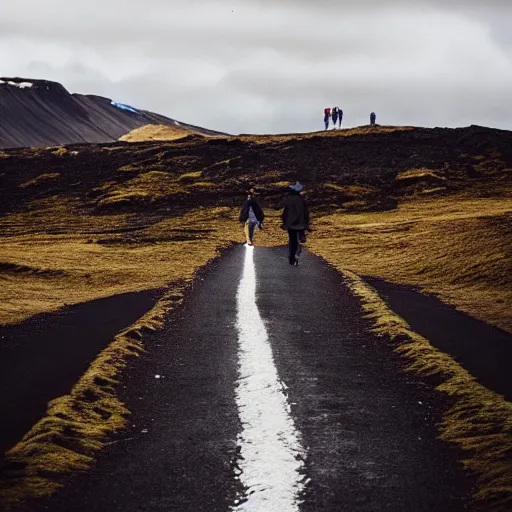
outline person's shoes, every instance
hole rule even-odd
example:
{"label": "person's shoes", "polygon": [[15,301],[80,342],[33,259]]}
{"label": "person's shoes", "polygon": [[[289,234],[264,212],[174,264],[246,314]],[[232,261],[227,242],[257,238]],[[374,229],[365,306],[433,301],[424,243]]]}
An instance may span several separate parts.
{"label": "person's shoes", "polygon": [[289,264],[291,265],[295,265],[295,259],[291,258],[289,260]]}
{"label": "person's shoes", "polygon": [[295,256],[294,263],[295,266],[298,266],[299,264],[299,260],[298,256]]}

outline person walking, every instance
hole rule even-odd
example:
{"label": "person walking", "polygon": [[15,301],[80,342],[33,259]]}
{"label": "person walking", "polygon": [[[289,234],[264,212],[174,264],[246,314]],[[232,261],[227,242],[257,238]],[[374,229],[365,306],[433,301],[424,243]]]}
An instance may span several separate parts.
{"label": "person walking", "polygon": [[338,107],[333,107],[332,112],[332,114],[333,128],[336,129],[336,126],[338,118]]}
{"label": "person walking", "polygon": [[263,229],[264,213],[259,203],[255,197],[256,191],[252,186],[248,192],[247,198],[240,212],[239,221],[244,225],[244,229],[247,245],[251,246],[253,245],[254,233],[256,226],[261,230]]}
{"label": "person walking", "polygon": [[372,112],[370,115],[370,125],[374,126],[376,123],[376,116],[375,112]]}
{"label": "person walking", "polygon": [[297,251],[299,247],[299,242],[303,244],[306,240],[305,231],[309,229],[309,212],[307,204],[303,194],[304,187],[298,180],[291,188],[285,200],[284,209],[281,216],[282,222],[282,228],[288,232],[288,256],[289,264],[297,266],[299,261]]}
{"label": "person walking", "polygon": [[343,110],[339,109],[338,110],[339,127],[340,128],[342,127],[343,115]]}
{"label": "person walking", "polygon": [[324,119],[325,129],[327,130],[329,126],[329,122],[331,115],[331,109],[329,108],[325,108],[324,111]]}

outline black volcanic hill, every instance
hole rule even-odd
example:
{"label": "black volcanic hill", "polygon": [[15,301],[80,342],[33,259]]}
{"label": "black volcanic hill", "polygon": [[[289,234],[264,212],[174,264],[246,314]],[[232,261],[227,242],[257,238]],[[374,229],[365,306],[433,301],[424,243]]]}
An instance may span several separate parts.
{"label": "black volcanic hill", "polygon": [[17,78],[0,78],[0,148],[35,147],[87,142],[97,143],[114,141],[132,130],[148,124],[162,124],[189,129],[206,134],[219,134],[213,131],[178,122],[172,119],[147,111],[116,103],[107,98],[93,95],[71,94],[61,84],[45,80],[37,80]]}

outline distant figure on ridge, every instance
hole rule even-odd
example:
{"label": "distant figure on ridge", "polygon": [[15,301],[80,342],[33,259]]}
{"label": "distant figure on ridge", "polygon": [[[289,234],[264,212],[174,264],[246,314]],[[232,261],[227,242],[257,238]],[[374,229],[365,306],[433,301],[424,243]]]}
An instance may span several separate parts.
{"label": "distant figure on ridge", "polygon": [[373,111],[370,115],[370,125],[372,125],[372,126],[376,124],[376,115]]}
{"label": "distant figure on ridge", "polygon": [[343,115],[343,110],[339,109],[338,110],[339,126],[340,129],[342,127]]}
{"label": "distant figure on ridge", "polygon": [[255,197],[256,192],[254,187],[250,187],[247,198],[241,210],[238,221],[244,224],[244,229],[247,245],[252,246],[253,244],[254,232],[256,225],[261,231],[264,218],[264,213],[259,203]]}
{"label": "distant figure on ridge", "polygon": [[333,107],[332,112],[332,114],[333,128],[336,129],[336,126],[338,118],[338,107]]}
{"label": "distant figure on ridge", "polygon": [[297,181],[294,186],[290,186],[290,191],[285,200],[285,205],[281,216],[282,222],[282,228],[288,232],[288,257],[290,265],[298,266],[298,257],[300,253],[297,252],[300,243],[305,243],[306,239],[305,231],[309,229],[309,213],[306,201],[302,193],[305,187]]}
{"label": "distant figure on ridge", "polygon": [[331,109],[329,108],[325,108],[324,111],[324,117],[325,129],[327,130],[329,126],[329,122],[331,114]]}

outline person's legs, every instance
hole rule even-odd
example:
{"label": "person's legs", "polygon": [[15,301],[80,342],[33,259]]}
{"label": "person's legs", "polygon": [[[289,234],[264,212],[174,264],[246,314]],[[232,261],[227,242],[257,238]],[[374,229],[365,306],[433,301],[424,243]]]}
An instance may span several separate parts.
{"label": "person's legs", "polygon": [[244,226],[244,232],[246,237],[246,241],[248,245],[252,244],[252,240],[250,234],[250,222],[248,221],[247,220]]}
{"label": "person's legs", "polygon": [[295,258],[298,245],[298,231],[293,229],[288,229],[289,242],[288,245],[289,250],[288,254],[289,258],[289,263],[293,265],[295,264]]}
{"label": "person's legs", "polygon": [[297,241],[296,258],[298,258],[301,254],[302,250],[302,246],[301,244],[306,242],[305,230],[297,230]]}
{"label": "person's legs", "polygon": [[255,227],[256,227],[256,223],[248,221],[248,232],[250,243],[253,243]]}

